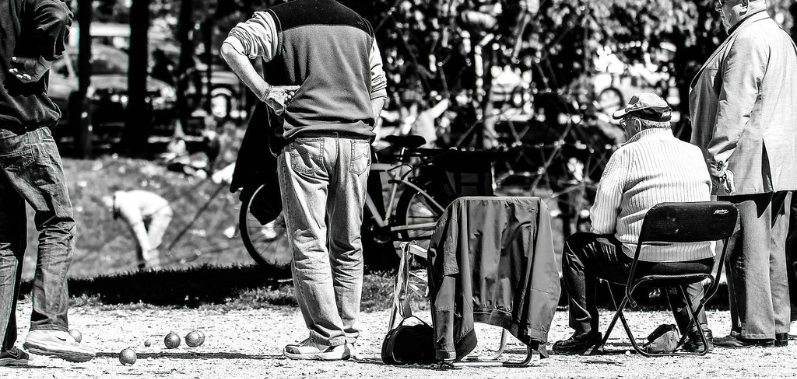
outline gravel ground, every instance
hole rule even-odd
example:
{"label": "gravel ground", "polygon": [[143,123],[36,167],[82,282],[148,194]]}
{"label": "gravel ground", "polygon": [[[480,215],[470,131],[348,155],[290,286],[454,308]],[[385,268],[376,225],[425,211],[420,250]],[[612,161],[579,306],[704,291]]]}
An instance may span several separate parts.
{"label": "gravel ground", "polygon": [[[559,378],[619,378],[784,377],[797,376],[797,340],[788,348],[758,348],[739,350],[716,349],[706,357],[682,357],[646,358],[632,354],[624,354],[625,349],[631,349],[619,324],[608,344],[612,354],[591,357],[577,356],[552,356],[528,368],[468,368],[441,370],[436,366],[388,366],[381,363],[379,351],[389,315],[387,311],[362,314],[361,326],[364,331],[360,341],[361,361],[325,362],[290,361],[280,355],[284,345],[304,338],[303,323],[297,308],[279,307],[251,310],[226,310],[221,307],[201,309],[173,309],[128,306],[118,310],[111,307],[81,306],[70,310],[71,326],[83,332],[83,343],[92,345],[100,352],[98,358],[86,363],[76,364],[34,355],[28,368],[0,368],[0,378],[93,378],[97,377],[188,378],[287,378],[314,377],[318,378],[363,377],[435,377],[526,378],[530,377]],[[641,338],[661,323],[671,323],[670,314],[663,311],[626,312],[631,325]],[[183,342],[178,349],[166,350],[162,338],[171,330],[182,336],[194,329],[202,330],[206,335],[206,342],[198,348],[189,348]],[[566,312],[560,310],[555,316],[549,338],[552,342],[570,335]],[[709,320],[716,336],[727,335],[729,328],[729,312],[710,311]],[[500,329],[477,325],[482,345],[497,346]],[[133,366],[122,366],[116,356],[125,347],[132,347],[138,353],[138,360]],[[508,358],[519,359],[525,351],[520,342],[512,341],[508,347]],[[19,304],[18,317],[24,325],[30,313],[30,303],[26,301]],[[19,329],[19,347],[28,331],[26,326]],[[603,329],[611,317],[610,312],[602,312]],[[143,346],[147,338],[153,343],[151,347]],[[424,317],[428,319],[428,312],[420,312]]]}

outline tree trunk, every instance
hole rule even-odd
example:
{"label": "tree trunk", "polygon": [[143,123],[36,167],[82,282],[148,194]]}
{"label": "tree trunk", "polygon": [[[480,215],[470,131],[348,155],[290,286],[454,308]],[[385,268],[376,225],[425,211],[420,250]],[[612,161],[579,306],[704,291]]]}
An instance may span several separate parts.
{"label": "tree trunk", "polygon": [[194,65],[193,59],[194,53],[194,46],[189,36],[194,24],[192,19],[193,9],[193,0],[182,0],[178,21],[177,39],[180,45],[180,53],[176,76],[177,78],[177,104],[179,120],[183,128],[187,127],[188,118],[191,112],[190,111],[186,94],[193,75]]}
{"label": "tree trunk", "polygon": [[206,62],[205,83],[208,83],[204,86],[205,90],[204,109],[209,115],[211,112],[212,86],[211,78],[212,80],[213,62],[213,33],[215,25],[215,21],[213,17],[209,17],[204,23],[203,28],[203,43],[205,47]]}
{"label": "tree trunk", "polygon": [[77,70],[78,74],[78,91],[69,102],[69,127],[76,127],[74,146],[77,156],[83,158],[88,158],[91,153],[92,144],[91,99],[86,98],[91,81],[91,42],[90,27],[93,13],[92,0],[79,0],[77,18],[80,26],[79,30]]}
{"label": "tree trunk", "polygon": [[122,145],[128,152],[133,154],[142,152],[146,146],[148,136],[152,127],[151,122],[151,106],[147,101],[148,58],[149,54],[148,50],[149,4],[150,0],[133,0],[130,15],[130,23],[131,31],[129,55],[128,90],[128,98],[126,122],[122,138]]}

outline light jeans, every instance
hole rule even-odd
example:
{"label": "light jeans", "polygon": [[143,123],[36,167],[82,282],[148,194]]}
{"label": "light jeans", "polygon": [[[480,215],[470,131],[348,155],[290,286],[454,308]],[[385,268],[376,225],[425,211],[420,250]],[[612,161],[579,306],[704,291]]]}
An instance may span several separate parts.
{"label": "light jeans", "polygon": [[362,223],[367,181],[370,165],[370,144],[368,140],[333,137],[297,138],[285,147],[278,159],[278,174],[289,241],[293,257],[292,269],[296,298],[313,342],[320,345],[336,346],[355,341],[359,334],[356,324],[359,311],[363,277],[363,257],[360,231]]}
{"label": "light jeans", "polygon": [[23,258],[26,248],[26,201],[35,211],[34,222],[38,232],[38,257],[33,284],[32,295],[31,330],[68,330],[68,313],[67,272],[71,263],[76,228],[60,155],[49,128],[44,127],[27,131],[12,131],[0,127],[0,337],[3,341],[0,350],[9,349],[14,346],[17,337],[16,304],[19,293]]}

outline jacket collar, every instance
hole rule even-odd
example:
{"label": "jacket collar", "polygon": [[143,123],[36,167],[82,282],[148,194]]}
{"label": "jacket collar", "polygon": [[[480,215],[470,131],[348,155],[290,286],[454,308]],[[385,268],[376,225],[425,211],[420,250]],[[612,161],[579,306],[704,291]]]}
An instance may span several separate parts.
{"label": "jacket collar", "polygon": [[637,133],[624,143],[623,142],[622,146],[645,139],[661,139],[670,137],[674,137],[670,128],[649,128],[641,131]]}
{"label": "jacket collar", "polygon": [[712,54],[704,63],[693,79],[692,83],[690,84],[690,88],[694,88],[696,82],[709,63],[712,62],[716,55],[723,51],[725,46],[731,42],[739,31],[749,26],[758,21],[766,19],[770,19],[769,15],[765,10],[761,10],[752,14],[735,25],[729,30],[729,35],[725,40]]}
{"label": "jacket collar", "polygon": [[769,18],[769,16],[765,9],[762,9],[748,16],[738,23],[730,28],[728,32],[729,36],[734,34],[737,30],[756,21],[758,21],[765,18]]}

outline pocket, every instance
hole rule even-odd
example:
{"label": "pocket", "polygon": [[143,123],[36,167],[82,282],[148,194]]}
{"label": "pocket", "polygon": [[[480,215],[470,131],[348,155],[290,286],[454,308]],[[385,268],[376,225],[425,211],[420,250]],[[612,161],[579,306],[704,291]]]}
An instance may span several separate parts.
{"label": "pocket", "polygon": [[0,140],[0,165],[4,169],[10,171],[21,171],[25,169],[35,162],[35,158],[29,142],[28,133],[1,139]]}
{"label": "pocket", "polygon": [[306,139],[298,138],[288,146],[290,155],[291,165],[294,172],[305,175],[320,172],[323,161],[323,139]]}
{"label": "pocket", "polygon": [[351,144],[351,154],[350,173],[360,175],[370,168],[370,143],[367,141],[353,140]]}

